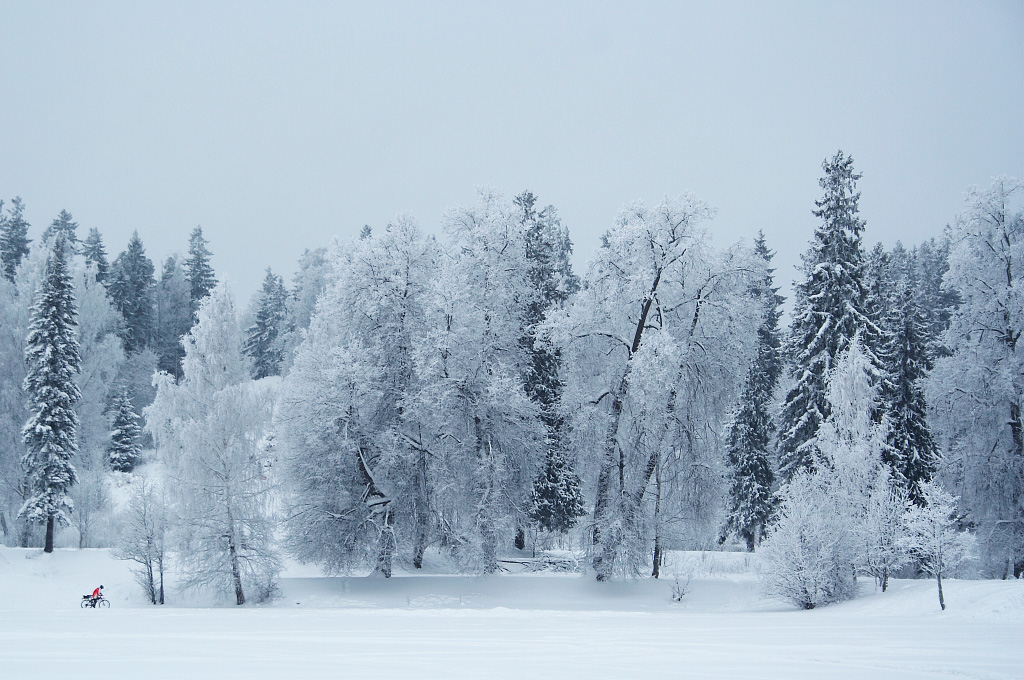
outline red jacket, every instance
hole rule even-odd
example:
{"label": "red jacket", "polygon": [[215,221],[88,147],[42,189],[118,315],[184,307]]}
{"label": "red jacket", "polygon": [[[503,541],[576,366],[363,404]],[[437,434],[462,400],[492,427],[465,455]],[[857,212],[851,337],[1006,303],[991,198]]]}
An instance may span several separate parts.
{"label": "red jacket", "polygon": [[92,598],[97,599],[95,598],[100,598],[102,595],[100,588],[96,588],[93,592],[92,594]]}

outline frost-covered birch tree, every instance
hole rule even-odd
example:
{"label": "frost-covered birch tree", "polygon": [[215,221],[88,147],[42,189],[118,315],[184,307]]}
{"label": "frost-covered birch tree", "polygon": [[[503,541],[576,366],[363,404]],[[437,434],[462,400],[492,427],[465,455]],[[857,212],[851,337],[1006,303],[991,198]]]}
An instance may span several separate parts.
{"label": "frost-covered birch tree", "polygon": [[1024,573],[1024,378],[1024,348],[1019,343],[1024,327],[1024,213],[1021,209],[1024,186],[1018,179],[1000,178],[987,190],[973,190],[955,228],[945,287],[958,292],[963,302],[954,312],[944,339],[950,355],[938,358],[925,390],[932,408],[931,421],[945,455],[939,474],[948,489],[958,494],[969,521],[977,527],[983,569],[993,576]]}
{"label": "frost-covered birch tree", "polygon": [[421,427],[407,417],[406,401],[418,386],[413,364],[413,349],[425,338],[425,307],[440,253],[434,241],[424,236],[410,218],[400,217],[380,234],[337,246],[334,256],[336,278],[322,298],[284,385],[278,421],[284,441],[292,495],[288,532],[290,545],[300,559],[318,562],[334,573],[369,566],[390,577],[394,555],[407,557],[419,569],[427,546],[437,532],[432,493],[434,463]]}
{"label": "frost-covered birch tree", "polygon": [[907,519],[908,533],[905,542],[906,547],[919,559],[922,569],[936,578],[940,606],[943,611],[946,607],[942,587],[942,576],[949,573],[962,563],[973,558],[976,544],[975,536],[958,530],[956,526],[958,519],[955,514],[957,498],[942,489],[936,482],[925,482],[922,486],[923,505],[910,508]]}
{"label": "frost-covered birch tree", "polygon": [[242,336],[231,294],[223,283],[201,302],[196,325],[186,338],[182,380],[178,384],[165,372],[156,377],[157,397],[146,410],[147,428],[154,436],[160,457],[168,467],[175,520],[178,561],[186,586],[210,586],[233,594],[236,604],[245,604],[248,595],[259,602],[272,596],[279,563],[273,543],[272,487],[265,474],[263,448],[272,414],[275,385],[267,381],[253,382],[248,379],[248,366],[242,351]]}
{"label": "frost-covered birch tree", "polygon": [[430,292],[426,315],[429,331],[413,352],[418,387],[406,401],[406,417],[417,431],[416,446],[426,445],[437,466],[437,483],[431,489],[437,514],[439,543],[467,570],[495,572],[501,544],[512,543],[517,528],[523,525],[532,503],[533,484],[544,461],[544,429],[538,405],[526,394],[525,379],[530,359],[522,343],[525,309],[529,294],[526,258],[526,229],[511,202],[493,191],[482,190],[476,205],[451,211],[445,216],[446,252]]}
{"label": "frost-covered birch tree", "polygon": [[623,211],[592,262],[579,293],[565,311],[549,319],[547,331],[573,371],[564,399],[579,450],[591,450],[591,466],[597,478],[593,514],[593,563],[598,580],[637,573],[652,548],[656,568],[660,558],[659,517],[671,500],[687,525],[706,526],[713,535],[721,518],[721,443],[726,411],[734,401],[744,368],[753,356],[757,326],[764,311],[745,294],[750,281],[764,274],[764,265],[744,250],[714,252],[702,225],[712,214],[705,204],[690,196],[674,200],[667,199],[650,209],[639,201]]}

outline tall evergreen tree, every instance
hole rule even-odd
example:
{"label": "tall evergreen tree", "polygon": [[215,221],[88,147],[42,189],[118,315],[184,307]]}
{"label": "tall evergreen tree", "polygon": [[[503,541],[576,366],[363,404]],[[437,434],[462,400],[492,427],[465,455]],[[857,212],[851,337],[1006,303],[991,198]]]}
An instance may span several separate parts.
{"label": "tall evergreen tree", "polygon": [[30,494],[18,516],[47,525],[44,552],[52,553],[55,522],[67,526],[72,503],[66,492],[77,480],[77,473],[71,459],[77,453],[76,430],[79,422],[74,407],[80,396],[74,377],[80,366],[79,346],[75,332],[76,314],[72,277],[68,267],[67,240],[65,233],[59,233],[46,263],[45,276],[38,290],[26,344],[25,356],[29,369],[23,385],[30,402],[31,415],[23,430],[23,439],[28,449],[23,459]]}
{"label": "tall evergreen tree", "polygon": [[257,379],[280,374],[281,364],[284,357],[284,326],[287,321],[287,291],[281,277],[276,275],[268,268],[258,299],[255,322],[247,331],[245,346],[245,352],[252,360],[252,378]]}
{"label": "tall evergreen tree", "polygon": [[135,353],[147,347],[151,339],[153,328],[153,291],[155,286],[153,262],[146,256],[144,247],[138,233],[134,232],[129,242],[127,249],[118,255],[113,264],[110,283],[108,290],[115,306],[121,314],[125,321],[123,338],[126,352]]}
{"label": "tall evergreen tree", "polygon": [[117,395],[111,407],[113,413],[112,422],[111,440],[108,449],[108,464],[112,470],[123,472],[132,472],[141,452],[140,436],[141,430],[138,423],[139,417],[132,404],[127,388],[122,388]]}
{"label": "tall evergreen tree", "polygon": [[860,193],[856,191],[856,182],[862,176],[853,170],[853,160],[840,151],[823,163],[824,176],[818,182],[825,192],[812,213],[822,221],[816,229],[810,248],[803,256],[803,268],[806,278],[796,287],[794,317],[791,328],[790,349],[793,359],[791,374],[796,383],[789,392],[782,410],[780,428],[780,471],[787,480],[800,468],[812,468],[815,435],[831,411],[826,396],[826,380],[838,357],[860,330],[868,354],[877,367],[875,352],[877,328],[865,314],[864,257],[861,246],[864,221],[857,215]]}
{"label": "tall evergreen tree", "polygon": [[74,222],[72,215],[64,209],[59,214],[45,231],[42,236],[42,240],[46,241],[60,233],[64,234],[68,245],[69,253],[75,253],[79,241],[77,234],[78,223]]}
{"label": "tall evergreen tree", "polygon": [[[541,408],[541,417],[546,429],[544,467],[534,482],[533,499],[529,517],[547,531],[563,533],[572,527],[585,512],[580,480],[561,438],[564,423],[558,409],[561,392],[561,356],[558,350],[544,345],[537,340],[537,329],[550,309],[563,303],[579,289],[579,280],[572,272],[569,259],[572,249],[567,230],[562,226],[552,205],[536,211],[536,198],[531,192],[524,192],[514,199],[526,236],[525,254],[528,264],[528,278],[532,295],[524,310],[524,335],[520,342],[527,351],[529,363],[524,383],[528,395]],[[521,529],[516,538],[518,548],[524,547]]]}
{"label": "tall evergreen tree", "polygon": [[[774,474],[770,451],[770,444],[776,428],[771,414],[771,405],[782,369],[781,342],[779,327],[780,307],[784,298],[778,294],[779,288],[774,286],[773,268],[768,268],[765,276],[752,290],[753,296],[765,309],[764,319],[758,330],[757,355],[748,373],[740,401],[739,410],[729,432],[727,460],[732,478],[729,499],[729,510],[722,536],[723,540],[731,532],[743,538],[749,551],[753,552],[755,545],[760,541],[761,531],[773,512],[773,496]],[[763,232],[759,232],[754,252],[768,263],[775,254],[768,249]]]}
{"label": "tall evergreen tree", "polygon": [[913,278],[896,293],[893,307],[887,318],[888,340],[884,356],[887,378],[882,384],[882,402],[889,421],[887,443],[883,451],[883,459],[891,468],[893,479],[905,486],[911,498],[917,502],[921,502],[920,489],[922,484],[930,480],[936,464],[936,446],[928,428],[926,404],[922,382],[931,368],[931,360],[928,353],[928,332],[927,323],[917,304],[914,292],[914,282]]}
{"label": "tall evergreen tree", "polygon": [[154,297],[156,314],[154,340],[154,350],[158,356],[158,370],[165,371],[179,380],[182,376],[182,360],[184,356],[184,347],[181,341],[192,327],[192,318],[190,288],[177,255],[167,257],[163,265],[160,280],[157,284]]}
{"label": "tall evergreen tree", "polygon": [[[16,271],[21,261],[29,252],[27,232],[30,225],[23,217],[24,207],[20,197],[15,197],[6,217],[0,212],[0,263],[3,269],[3,274],[9,281],[14,282]],[[0,209],[4,203],[0,201]]]}
{"label": "tall evergreen tree", "polygon": [[187,280],[189,284],[193,318],[196,314],[201,300],[210,294],[217,284],[213,269],[210,263],[211,253],[207,248],[208,242],[203,236],[202,227],[198,226],[191,233],[189,241],[189,255],[184,265]]}
{"label": "tall evergreen tree", "polygon": [[87,263],[93,265],[95,269],[95,277],[96,281],[105,285],[109,274],[109,264],[104,244],[98,228],[91,228],[87,237],[82,244],[82,253],[85,257]]}

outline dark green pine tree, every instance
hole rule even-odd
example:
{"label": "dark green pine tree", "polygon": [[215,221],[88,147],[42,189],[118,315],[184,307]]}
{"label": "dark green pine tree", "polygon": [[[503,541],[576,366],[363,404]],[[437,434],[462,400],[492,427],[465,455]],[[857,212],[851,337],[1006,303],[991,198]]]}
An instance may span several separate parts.
{"label": "dark green pine tree", "polygon": [[[779,327],[780,307],[784,299],[774,285],[773,269],[769,268],[765,277],[752,291],[753,297],[765,308],[765,317],[758,331],[757,355],[748,373],[735,419],[729,431],[727,460],[731,477],[727,519],[721,537],[722,542],[731,532],[745,540],[748,551],[753,552],[765,525],[771,517],[774,507],[773,487],[775,482],[770,445],[775,431],[771,405],[782,370],[781,341]],[[769,264],[774,254],[767,247],[763,233],[759,233],[754,251]]]}
{"label": "dark green pine tree", "polygon": [[72,277],[68,265],[68,247],[65,233],[58,233],[46,263],[45,276],[38,289],[25,349],[28,371],[23,385],[28,398],[31,415],[22,432],[27,451],[22,460],[29,495],[19,512],[19,517],[46,525],[45,552],[52,553],[55,523],[66,526],[73,503],[67,495],[69,488],[77,482],[77,475],[71,460],[77,452],[76,434],[78,419],[74,407],[81,394],[74,378],[80,367],[80,352],[75,330],[76,316]]}
{"label": "dark green pine tree", "polygon": [[153,293],[155,285],[153,262],[145,255],[145,250],[138,233],[134,232],[126,249],[115,259],[111,269],[108,291],[115,307],[121,314],[125,322],[122,333],[122,339],[127,353],[136,353],[149,345],[153,331]]}
{"label": "dark green pine tree", "polygon": [[197,226],[190,235],[188,257],[185,263],[185,275],[189,284],[192,314],[194,319],[202,299],[209,295],[216,286],[217,282],[210,260],[212,253],[207,249],[208,242],[203,236],[201,227]]}
{"label": "dark green pine tree", "polygon": [[[562,388],[560,374],[561,358],[559,352],[539,343],[536,335],[538,326],[549,309],[563,302],[580,288],[578,279],[572,272],[569,259],[572,249],[567,230],[561,224],[552,205],[537,212],[535,195],[524,191],[514,200],[521,213],[522,224],[526,227],[526,255],[529,269],[528,276],[534,296],[527,302],[524,323],[525,333],[520,342],[527,351],[530,362],[525,379],[526,392],[540,407],[541,417],[546,429],[544,466],[534,483],[530,518],[546,531],[560,533],[568,531],[585,512],[580,479],[576,473],[561,438],[564,422],[557,410]],[[521,548],[525,545],[522,530],[517,532],[516,545]]]}
{"label": "dark green pine tree", "polygon": [[865,313],[864,257],[861,244],[864,222],[858,215],[859,194],[855,184],[861,176],[853,171],[853,160],[839,151],[833,158],[823,163],[824,176],[818,182],[825,192],[812,213],[822,221],[816,230],[808,252],[804,254],[802,268],[806,278],[796,287],[794,312],[788,349],[793,361],[790,372],[795,384],[787,395],[780,418],[779,471],[787,481],[800,469],[813,467],[816,433],[830,412],[826,396],[826,380],[837,358],[860,330],[866,350],[877,367],[878,330]]}
{"label": "dark green pine tree", "polygon": [[[24,207],[20,196],[13,199],[8,215],[4,216],[0,210],[0,263],[3,269],[3,275],[12,282],[15,280],[16,271],[22,260],[29,252],[27,232],[30,225],[23,217]],[[0,200],[0,209],[4,203]]]}
{"label": "dark green pine tree", "polygon": [[113,413],[111,439],[108,449],[108,464],[113,471],[132,472],[141,453],[140,435],[141,429],[138,424],[139,417],[134,408],[126,388],[122,388],[118,393],[111,407]]}
{"label": "dark green pine tree", "polygon": [[281,366],[284,356],[284,346],[285,326],[288,317],[287,302],[288,294],[281,277],[276,275],[268,268],[257,302],[255,323],[248,329],[244,351],[252,360],[251,373],[254,380],[280,374]]}
{"label": "dark green pine tree", "polygon": [[156,286],[154,298],[155,315],[153,348],[158,357],[157,369],[166,372],[180,380],[183,374],[181,363],[185,353],[181,339],[191,330],[193,318],[191,308],[190,288],[177,256],[173,254],[164,261],[160,280]]}
{"label": "dark green pine tree", "polygon": [[91,228],[87,237],[82,243],[82,253],[84,256],[87,264],[91,264],[95,270],[95,278],[97,282],[106,285],[109,274],[109,264],[106,251],[99,230],[94,227]]}
{"label": "dark green pine tree", "polygon": [[67,241],[69,253],[75,253],[79,242],[77,235],[77,229],[79,225],[73,221],[72,215],[65,210],[61,210],[59,214],[45,231],[42,236],[43,242],[47,241],[59,233],[63,233]]}
{"label": "dark green pine tree", "polygon": [[881,402],[888,418],[889,426],[886,445],[883,451],[883,460],[892,470],[894,478],[904,485],[915,502],[921,503],[920,484],[931,480],[937,461],[937,449],[927,423],[927,406],[921,382],[933,366],[929,352],[928,324],[917,303],[915,292],[917,287],[915,277],[911,277],[896,293],[894,303],[887,319],[888,339],[885,355],[887,380],[883,382]]}

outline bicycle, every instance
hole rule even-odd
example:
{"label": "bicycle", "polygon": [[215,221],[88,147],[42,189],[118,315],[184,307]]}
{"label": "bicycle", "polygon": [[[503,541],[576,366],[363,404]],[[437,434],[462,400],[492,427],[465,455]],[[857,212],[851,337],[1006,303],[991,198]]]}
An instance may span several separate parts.
{"label": "bicycle", "polygon": [[87,608],[91,607],[106,608],[110,608],[110,602],[106,599],[102,597],[98,598],[94,602],[91,595],[82,595],[81,608]]}

